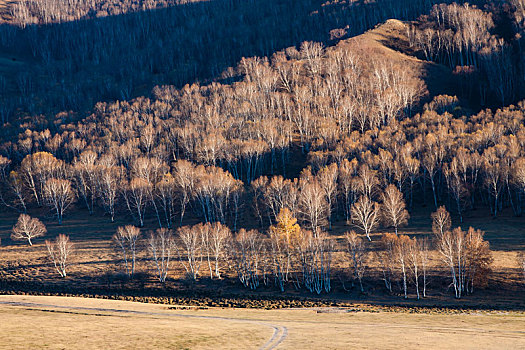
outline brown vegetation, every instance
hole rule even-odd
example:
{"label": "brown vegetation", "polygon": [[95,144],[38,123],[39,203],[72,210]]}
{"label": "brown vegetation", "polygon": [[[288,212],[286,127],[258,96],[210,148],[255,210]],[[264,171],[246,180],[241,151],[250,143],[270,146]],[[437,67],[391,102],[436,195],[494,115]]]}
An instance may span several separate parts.
{"label": "brown vegetation", "polygon": [[[510,51],[522,39],[506,37],[494,19],[502,12],[454,4],[435,6],[430,15],[410,24],[392,20],[366,34],[331,45],[310,41],[275,52],[269,57],[243,58],[225,73],[221,82],[187,85],[180,89],[166,85],[154,87],[153,96],[128,100],[131,92],[121,89],[123,101],[98,103],[89,116],[80,120],[64,112],[52,123],[30,122],[16,137],[0,142],[0,202],[9,210],[23,213],[12,237],[30,239],[46,232],[42,224],[24,213],[52,214],[62,226],[71,214],[81,212],[94,218],[103,212],[106,222],[99,229],[116,221],[127,223],[111,232],[119,261],[124,263],[126,277],[121,281],[141,289],[152,270],[163,290],[178,283],[194,289],[201,283],[227,283],[235,278],[250,290],[305,291],[315,294],[334,293],[334,281],[359,283],[358,294],[375,293],[382,282],[387,293],[426,298],[430,274],[434,278],[433,291],[453,288],[456,299],[488,285],[494,257],[481,230],[452,228],[450,211],[461,221],[481,211],[495,218],[511,211],[517,218],[523,214],[525,185],[525,102],[472,114],[455,96],[433,94],[431,74],[447,70],[400,52],[423,51],[426,59],[460,66],[455,72],[480,72],[480,96],[488,99],[489,90],[503,105],[518,98],[520,61]],[[87,10],[72,14],[43,0],[32,4],[21,2],[17,8],[39,13],[38,23],[61,22],[93,15]],[[60,234],[55,242],[45,241],[51,260],[61,277],[66,277],[72,246],[67,235]],[[437,211],[431,215],[434,241],[408,235],[416,210],[427,205]],[[103,66],[105,52],[98,57],[94,46],[80,61],[93,59]],[[134,273],[138,254],[148,267],[144,276]],[[30,97],[31,80],[20,76],[20,89]],[[508,72],[494,72],[495,62],[509,64]],[[429,209],[415,218],[425,217],[424,231],[430,228]],[[51,63],[55,59],[38,47],[33,49]],[[175,58],[173,49],[154,51]],[[25,36],[26,29],[19,28],[12,37]],[[149,229],[146,240],[141,239],[140,228]],[[139,72],[132,59],[125,68]],[[353,225],[358,232],[340,233],[348,231],[344,224]],[[108,275],[108,262],[97,275]],[[173,70],[161,55],[159,64]],[[143,57],[140,65],[156,66]],[[121,72],[123,80],[136,73]],[[150,18],[149,12],[136,17]],[[20,24],[31,23],[28,16]],[[46,28],[61,28],[61,23]]]}

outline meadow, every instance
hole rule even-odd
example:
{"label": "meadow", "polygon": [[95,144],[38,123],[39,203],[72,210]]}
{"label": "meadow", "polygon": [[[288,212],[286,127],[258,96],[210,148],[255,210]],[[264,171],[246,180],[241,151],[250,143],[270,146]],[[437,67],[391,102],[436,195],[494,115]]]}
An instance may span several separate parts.
{"label": "meadow", "polygon": [[157,305],[117,301],[54,297],[0,296],[1,337],[0,348],[22,349],[27,347],[51,349],[80,348],[100,349],[104,348],[121,349],[133,348],[222,349],[272,349],[277,347],[281,349],[339,349],[343,348],[362,349],[428,348],[455,349],[460,343],[462,349],[521,348],[525,346],[525,314],[515,312],[475,312],[446,314],[397,312],[378,310],[369,307],[266,310],[256,310],[213,308],[176,308]]}

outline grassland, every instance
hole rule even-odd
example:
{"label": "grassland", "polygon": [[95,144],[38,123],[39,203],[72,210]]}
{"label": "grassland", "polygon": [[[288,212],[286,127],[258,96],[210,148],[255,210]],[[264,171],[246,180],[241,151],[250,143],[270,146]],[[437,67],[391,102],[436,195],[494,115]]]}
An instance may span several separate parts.
{"label": "grassland", "polygon": [[83,348],[96,349],[152,348],[199,349],[226,348],[237,349],[268,348],[297,349],[370,349],[413,348],[468,349],[517,349],[525,347],[525,314],[512,312],[498,313],[416,314],[412,313],[359,311],[348,309],[303,309],[257,310],[214,308],[205,309],[189,308],[175,309],[164,306],[118,301],[74,298],[14,296],[0,296],[0,333],[0,348],[17,349],[17,344],[25,344],[19,348],[73,349]]}

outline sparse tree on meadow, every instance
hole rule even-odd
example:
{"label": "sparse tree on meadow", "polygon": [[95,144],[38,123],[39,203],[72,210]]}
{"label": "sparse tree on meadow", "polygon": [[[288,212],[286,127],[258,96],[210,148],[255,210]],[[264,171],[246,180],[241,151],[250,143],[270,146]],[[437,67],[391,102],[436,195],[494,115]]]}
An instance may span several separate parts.
{"label": "sparse tree on meadow", "polygon": [[437,248],[442,257],[444,263],[450,270],[452,280],[451,284],[454,288],[456,298],[460,298],[466,293],[472,293],[474,288],[474,283],[481,284],[486,283],[492,260],[491,253],[487,242],[483,240],[483,233],[479,230],[475,230],[469,227],[469,231],[465,232],[459,227],[449,231],[445,231],[442,235],[437,237]]}
{"label": "sparse tree on meadow", "polygon": [[[208,234],[206,230],[210,227],[204,224],[200,224],[192,227],[186,226],[179,228],[178,235],[182,243],[181,247],[183,253],[181,259],[185,268],[189,278],[196,280],[199,274],[202,263],[203,253],[204,248],[203,243],[203,233]],[[211,266],[210,268],[210,274],[211,272]]]}
{"label": "sparse tree on meadow", "polygon": [[175,239],[171,230],[164,228],[160,228],[153,232],[151,232],[148,241],[148,247],[152,255],[160,282],[165,282],[169,271],[171,259],[176,248]]}
{"label": "sparse tree on meadow", "polygon": [[351,258],[351,265],[354,278],[354,282],[356,279],[359,283],[360,289],[363,294],[364,291],[362,281],[366,267],[367,253],[365,245],[361,237],[360,237],[353,231],[349,231],[345,236],[347,243],[348,253]]}
{"label": "sparse tree on meadow", "polygon": [[69,258],[73,251],[73,243],[70,242],[68,235],[61,234],[53,241],[46,240],[45,241],[49,256],[55,268],[59,274],[63,278],[67,276],[67,269],[69,265]]}
{"label": "sparse tree on meadow", "polygon": [[36,218],[32,218],[26,214],[21,214],[18,219],[17,223],[12,229],[11,239],[16,240],[26,240],[31,247],[33,238],[44,236],[46,234],[47,230],[44,224],[40,220]]}
{"label": "sparse tree on meadow", "polygon": [[112,237],[117,246],[117,248],[124,262],[125,266],[126,273],[128,277],[132,277],[135,271],[135,267],[137,248],[137,242],[140,236],[140,229],[131,225],[127,225],[123,227],[118,227],[116,234]]}

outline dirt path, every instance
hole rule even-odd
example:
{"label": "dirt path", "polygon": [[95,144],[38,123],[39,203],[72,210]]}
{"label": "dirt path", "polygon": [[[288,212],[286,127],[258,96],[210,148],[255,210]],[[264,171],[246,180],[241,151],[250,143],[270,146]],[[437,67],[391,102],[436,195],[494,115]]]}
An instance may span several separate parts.
{"label": "dirt path", "polygon": [[75,306],[68,306],[46,303],[37,303],[21,301],[0,301],[0,305],[4,305],[22,307],[33,310],[58,309],[81,311],[90,311],[132,315],[155,316],[189,318],[216,320],[245,323],[255,324],[271,328],[273,331],[272,337],[264,344],[259,348],[262,350],[269,350],[277,348],[286,338],[288,334],[288,330],[285,326],[268,323],[264,321],[225,317],[213,316],[206,316],[188,315],[175,313],[149,312],[125,309],[124,309],[89,307]]}

